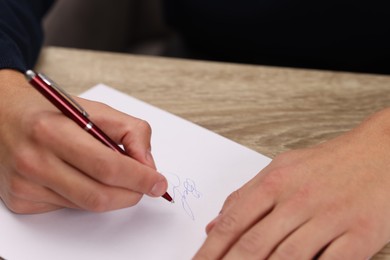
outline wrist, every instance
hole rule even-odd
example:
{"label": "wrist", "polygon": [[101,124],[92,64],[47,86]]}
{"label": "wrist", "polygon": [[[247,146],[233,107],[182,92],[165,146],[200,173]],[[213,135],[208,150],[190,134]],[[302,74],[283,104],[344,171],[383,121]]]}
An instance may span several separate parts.
{"label": "wrist", "polygon": [[23,91],[24,92],[28,89],[30,89],[29,83],[25,80],[24,74],[18,71],[9,69],[0,69],[0,93],[3,99],[9,95],[14,95],[15,93],[22,94],[19,92]]}
{"label": "wrist", "polygon": [[7,82],[12,83],[16,83],[22,81],[20,80],[24,80],[24,74],[19,71],[14,70],[10,69],[0,69],[0,76],[1,82],[0,80],[0,85],[3,85],[4,81],[6,84]]}
{"label": "wrist", "polygon": [[24,75],[22,72],[10,69],[0,69],[0,92],[2,97],[7,94],[10,93],[20,92],[20,90],[26,91],[26,89],[31,89],[31,88]]}
{"label": "wrist", "polygon": [[357,132],[358,136],[364,140],[370,143],[369,145],[377,148],[378,149],[390,149],[390,108],[386,108],[373,114],[366,119],[356,128],[351,132]]}
{"label": "wrist", "polygon": [[376,126],[380,132],[381,131],[380,135],[381,134],[390,136],[390,107],[388,107],[377,112],[368,117],[367,119],[363,121],[363,125],[367,124],[372,125],[375,130]]}
{"label": "wrist", "polygon": [[23,73],[15,70],[9,69],[0,69],[0,95],[2,99],[2,102],[0,102],[0,113],[2,114],[12,107],[17,106],[19,102],[27,97],[31,96],[31,94],[34,90],[29,84],[25,78]]}

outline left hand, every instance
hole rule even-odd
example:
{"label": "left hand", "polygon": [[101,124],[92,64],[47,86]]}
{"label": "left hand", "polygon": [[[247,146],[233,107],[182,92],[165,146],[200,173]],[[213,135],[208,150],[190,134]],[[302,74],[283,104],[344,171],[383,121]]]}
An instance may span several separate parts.
{"label": "left hand", "polygon": [[390,239],[390,151],[390,109],[375,114],[355,129],[334,139],[311,148],[287,152],[278,156],[259,174],[227,199],[219,216],[207,226],[208,237],[194,258],[198,259],[311,259],[317,256],[321,259],[368,259],[381,249]]}

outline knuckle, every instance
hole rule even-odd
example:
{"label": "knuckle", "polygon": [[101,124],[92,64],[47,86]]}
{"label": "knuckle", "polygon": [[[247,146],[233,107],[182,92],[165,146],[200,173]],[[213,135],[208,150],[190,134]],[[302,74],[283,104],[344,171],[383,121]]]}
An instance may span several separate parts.
{"label": "knuckle", "polygon": [[108,196],[103,192],[96,191],[92,191],[85,194],[82,202],[87,210],[95,212],[104,212],[109,210],[109,204],[110,200]]}
{"label": "knuckle", "polygon": [[306,183],[300,187],[299,188],[296,193],[295,195],[295,199],[300,202],[308,200],[313,192],[314,188],[315,188],[313,184],[309,183]]}
{"label": "knuckle", "polygon": [[274,255],[276,258],[277,259],[301,259],[300,254],[301,247],[297,244],[293,242],[286,241],[286,242],[280,245],[275,251]]}
{"label": "knuckle", "polygon": [[283,178],[285,169],[277,168],[278,169],[274,169],[267,173],[262,180],[262,183],[261,183],[264,190],[267,194],[273,194],[278,192],[281,188],[283,182]]}
{"label": "knuckle", "polygon": [[140,119],[139,120],[137,124],[137,127],[143,132],[149,134],[153,133],[152,132],[152,129],[150,125],[147,121]]}
{"label": "knuckle", "polygon": [[291,165],[286,165],[282,166],[279,166],[272,169],[264,175],[263,180],[262,178],[262,183],[266,189],[267,188],[269,192],[277,192],[283,189],[284,188],[283,186],[291,181],[291,177],[296,170],[295,166]]}
{"label": "knuckle", "polygon": [[235,234],[237,230],[239,227],[239,218],[237,213],[231,212],[229,214],[223,215],[219,221],[216,224],[213,230],[220,235],[222,235],[222,236]]}
{"label": "knuckle", "polygon": [[233,192],[226,198],[224,205],[224,207],[227,207],[235,203],[241,196],[241,191],[239,190],[237,190]]}
{"label": "knuckle", "polygon": [[312,209],[313,205],[314,205],[318,204],[313,199],[314,196],[312,195],[315,190],[311,186],[311,184],[305,184],[292,194],[288,200],[283,202],[284,203],[279,203],[280,209],[286,214],[290,214],[295,211],[299,210],[308,209]]}
{"label": "knuckle", "polygon": [[364,236],[365,236],[371,232],[376,229],[377,222],[372,220],[372,219],[368,216],[361,215],[356,217],[356,226],[358,230],[358,233],[360,233]]}
{"label": "knuckle", "polygon": [[14,167],[16,171],[17,172],[23,175],[33,175],[39,172],[38,163],[37,165],[37,160],[34,160],[32,154],[30,154],[30,152],[25,149],[21,149],[21,150],[14,154],[13,157],[13,161]]}
{"label": "knuckle", "polygon": [[44,137],[45,139],[50,135],[52,128],[53,130],[53,125],[52,120],[48,120],[48,116],[41,112],[39,116],[34,116],[31,120],[30,125],[30,129],[31,137],[35,140],[42,140]]}

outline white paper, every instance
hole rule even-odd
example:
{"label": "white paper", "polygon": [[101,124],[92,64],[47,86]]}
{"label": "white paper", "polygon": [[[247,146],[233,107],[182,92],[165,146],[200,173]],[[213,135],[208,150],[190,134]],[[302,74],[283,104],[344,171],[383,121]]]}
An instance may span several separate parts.
{"label": "white paper", "polygon": [[105,213],[94,213],[65,209],[50,213],[34,215],[19,215],[11,213],[0,202],[0,256],[9,260],[82,259],[117,259],[191,259],[205,239],[205,227],[218,213],[226,197],[254,176],[270,162],[269,158],[183,119],[103,85],[98,85],[80,96],[103,102],[119,110],[148,121],[153,129],[152,142],[153,152],[158,168],[169,180],[169,193],[175,196],[176,203],[172,204],[161,198],[153,199],[145,196],[138,205],[131,208]]}

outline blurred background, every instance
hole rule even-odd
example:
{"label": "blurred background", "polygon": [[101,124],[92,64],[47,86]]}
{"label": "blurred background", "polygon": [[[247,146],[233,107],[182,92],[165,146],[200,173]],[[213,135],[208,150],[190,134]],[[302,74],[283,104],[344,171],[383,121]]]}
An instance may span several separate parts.
{"label": "blurred background", "polygon": [[160,0],[117,0],[113,1],[101,0],[58,0],[54,7],[44,21],[44,25],[46,36],[45,41],[45,45],[50,45],[66,47],[89,49],[152,55],[163,55],[176,56],[173,49],[176,39],[174,35],[165,25],[162,13],[162,5]]}
{"label": "blurred background", "polygon": [[[44,22],[46,36],[45,45],[129,53],[221,61],[292,67],[390,74],[390,37],[386,26],[390,20],[389,15],[390,6],[387,1],[370,5],[363,1],[355,1],[351,4],[347,1],[342,1],[340,6],[336,0],[323,3],[326,8],[312,1],[261,1],[251,0],[239,2],[235,0],[192,1],[172,0],[58,0]],[[170,23],[178,31],[176,35],[167,24],[163,13],[168,13]]]}

